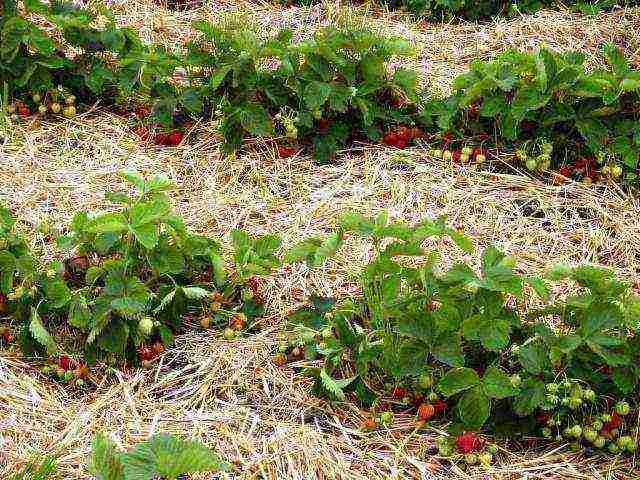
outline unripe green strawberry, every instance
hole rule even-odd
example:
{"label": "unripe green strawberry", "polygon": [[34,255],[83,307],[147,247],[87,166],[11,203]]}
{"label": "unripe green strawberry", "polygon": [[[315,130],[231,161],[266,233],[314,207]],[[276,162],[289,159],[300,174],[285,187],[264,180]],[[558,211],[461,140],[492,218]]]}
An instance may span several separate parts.
{"label": "unripe green strawberry", "polygon": [[473,465],[477,464],[479,460],[478,456],[474,453],[469,453],[464,455],[464,459],[467,464],[469,465]]}
{"label": "unripe green strawberry", "polygon": [[510,376],[510,382],[513,387],[516,388],[520,387],[520,386],[522,382],[521,377],[517,374],[515,374]]}
{"label": "unripe green strawberry", "polygon": [[380,420],[384,425],[388,425],[392,423],[393,421],[393,416],[394,418],[393,412],[389,411],[385,411],[380,414]]}
{"label": "unripe green strawberry", "polygon": [[625,450],[627,446],[628,442],[634,443],[630,436],[622,436],[617,439],[616,443],[620,450]]}
{"label": "unripe green strawberry", "polygon": [[608,447],[609,452],[613,454],[618,454],[620,451],[620,449],[617,444],[613,443],[610,443]]}
{"label": "unripe green strawberry", "polygon": [[44,105],[39,105],[38,110],[38,112],[42,115],[43,115],[47,113],[47,107]]}
{"label": "unripe green strawberry", "polygon": [[445,150],[444,152],[443,150],[442,158],[446,161],[451,161],[453,157],[453,153],[449,150]]}
{"label": "unripe green strawberry", "polygon": [[532,158],[531,158],[526,161],[526,166],[529,171],[533,171],[536,169],[537,165],[536,159]]}
{"label": "unripe green strawberry", "polygon": [[611,171],[614,178],[619,178],[622,174],[623,170],[621,166],[617,165],[612,167]]}
{"label": "unripe green strawberry", "polygon": [[435,392],[431,392],[427,397],[430,402],[434,402],[438,400],[439,397],[438,396]]}
{"label": "unripe green strawberry", "polygon": [[487,451],[492,454],[494,455],[498,453],[498,449],[497,445],[493,444],[491,444],[487,446]]}
{"label": "unripe green strawberry", "polygon": [[64,373],[63,378],[66,381],[71,381],[74,377],[73,371],[69,370]]}
{"label": "unripe green strawberry", "polygon": [[438,448],[439,454],[442,456],[447,457],[451,456],[453,453],[453,448],[451,445],[447,444],[442,444],[438,446]]}
{"label": "unripe green strawberry", "polygon": [[443,151],[438,149],[435,149],[431,151],[432,156],[436,158],[442,158],[443,156]]}
{"label": "unripe green strawberry", "polygon": [[76,97],[73,95],[69,95],[69,96],[65,98],[65,103],[70,106],[76,103]]}
{"label": "unripe green strawberry", "polygon": [[578,408],[583,404],[583,400],[581,398],[577,398],[573,397],[569,399],[569,404],[568,402],[569,408],[574,409],[574,410]]}
{"label": "unripe green strawberry", "polygon": [[549,428],[545,428],[542,428],[541,432],[543,437],[546,438],[551,438],[552,434],[552,430]]}
{"label": "unripe green strawberry", "polygon": [[223,335],[226,340],[232,340],[236,338],[236,331],[232,328],[228,327],[224,329],[223,334]]}
{"label": "unripe green strawberry", "polygon": [[485,466],[489,466],[492,464],[493,460],[493,456],[490,452],[486,452],[478,455],[478,458],[481,465]]}
{"label": "unripe green strawberry", "polygon": [[466,146],[468,147],[463,147],[461,150],[461,154],[464,155],[470,156],[473,150],[470,147]]}
{"label": "unripe green strawberry", "polygon": [[594,430],[599,431],[603,428],[603,424],[602,421],[598,420],[595,420],[592,424],[592,426]]}
{"label": "unripe green strawberry", "polygon": [[604,447],[606,443],[606,439],[604,437],[600,436],[599,435],[593,443],[593,445],[597,448],[602,448]]}
{"label": "unripe green strawberry", "polygon": [[41,95],[37,94],[34,94],[32,98],[34,103],[37,104],[39,104],[40,103],[42,98]]}
{"label": "unripe green strawberry", "polygon": [[550,383],[546,385],[546,389],[549,393],[554,394],[558,392],[559,388],[559,386],[555,383]]}
{"label": "unripe green strawberry", "polygon": [[594,430],[590,428],[585,428],[584,433],[584,437],[588,442],[593,443],[598,437],[598,433]]}
{"label": "unripe green strawberry", "polygon": [[431,388],[432,387],[434,382],[433,380],[433,376],[429,373],[425,372],[420,377],[418,382],[420,387],[426,390]]}
{"label": "unripe green strawberry", "polygon": [[546,398],[549,403],[553,405],[557,405],[560,400],[558,396],[556,395],[547,395]]}
{"label": "unripe green strawberry", "polygon": [[596,397],[596,395],[595,391],[591,389],[588,389],[584,391],[583,394],[584,399],[590,402],[591,402],[595,401]]}
{"label": "unripe green strawberry", "polygon": [[51,104],[51,111],[56,114],[60,112],[62,108],[60,104],[56,102],[55,102]]}
{"label": "unripe green strawberry", "polygon": [[606,423],[611,421],[612,419],[611,415],[609,414],[602,414],[601,417],[601,421]]}
{"label": "unripe green strawberry", "polygon": [[153,329],[154,325],[153,320],[151,317],[146,316],[139,318],[138,329],[142,334],[146,336],[150,335]]}
{"label": "unripe green strawberry", "polygon": [[618,414],[622,416],[623,416],[627,415],[630,411],[630,407],[628,403],[624,401],[623,401],[616,403],[615,409]]}
{"label": "unripe green strawberry", "polygon": [[580,438],[582,435],[582,429],[580,425],[574,425],[572,428],[572,436],[576,438]]}

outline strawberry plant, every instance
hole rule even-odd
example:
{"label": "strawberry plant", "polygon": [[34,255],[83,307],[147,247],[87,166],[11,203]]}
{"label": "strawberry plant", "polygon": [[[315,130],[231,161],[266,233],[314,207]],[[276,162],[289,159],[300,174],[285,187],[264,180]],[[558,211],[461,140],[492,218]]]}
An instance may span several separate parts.
{"label": "strawberry plant", "polygon": [[[229,326],[234,331],[250,329],[254,318],[262,314],[263,308],[255,277],[265,274],[279,264],[274,252],[280,245],[276,236],[254,238],[241,231],[233,232],[234,254],[233,270],[228,268],[219,243],[206,237],[189,233],[180,217],[173,215],[166,192],[172,185],[166,178],[156,177],[146,180],[131,172],[123,177],[137,187],[139,194],[133,197],[112,192],[106,197],[121,208],[115,211],[97,214],[79,213],[74,216],[68,233],[57,238],[59,246],[70,253],[65,259],[42,263],[30,252],[25,241],[12,231],[14,222],[8,210],[3,210],[3,248],[0,252],[0,264],[3,310],[22,325],[19,337],[23,351],[27,354],[41,353],[59,359],[58,370],[64,379],[73,371],[79,380],[87,377],[82,363],[67,356],[79,353],[92,363],[100,359],[108,362],[150,360],[164,350],[163,344],[171,343],[173,332],[184,329],[183,318],[191,316],[208,317],[207,326]],[[69,328],[73,333],[62,340],[57,332]]]}
{"label": "strawberry plant", "polygon": [[231,467],[225,462],[221,461],[215,453],[200,443],[193,441],[186,441],[174,436],[165,434],[157,434],[145,441],[139,443],[131,450],[127,452],[119,452],[115,443],[100,432],[93,441],[91,454],[88,464],[88,469],[99,480],[151,480],[157,478],[168,480],[177,480],[186,474],[202,472],[227,471]]}
{"label": "strawberry plant", "polygon": [[[519,146],[517,157],[531,170],[543,170],[566,163],[588,163],[621,166],[628,180],[635,180],[640,152],[640,119],[637,106],[640,100],[640,72],[632,69],[620,51],[611,45],[606,45],[603,51],[609,63],[609,68],[586,73],[583,64],[583,57],[574,53],[558,54],[543,49],[533,54],[510,51],[491,61],[472,62],[471,71],[456,78],[454,85],[455,94],[445,100],[427,100],[421,114],[425,125],[447,131],[455,130],[459,136],[496,138],[500,146]],[[611,170],[612,176],[620,176],[623,171]]]}
{"label": "strawberry plant", "polygon": [[[483,251],[479,274],[462,262],[441,273],[436,267],[438,252],[423,250],[424,239],[447,235],[469,254],[474,248],[463,234],[446,226],[443,220],[423,222],[413,227],[389,221],[384,213],[373,219],[350,213],[341,219],[338,233],[323,243],[337,250],[345,233],[358,234],[370,240],[375,254],[360,276],[362,297],[346,299],[314,299],[312,306],[298,311],[291,317],[306,357],[324,360],[320,366],[308,370],[316,379],[315,390],[341,401],[353,393],[364,405],[373,405],[389,398],[405,406],[414,404],[419,418],[437,418],[437,411],[445,412],[455,419],[453,431],[475,430],[484,427],[497,432],[505,426],[557,407],[564,409],[561,416],[573,419],[564,412],[577,409],[587,398],[601,409],[611,408],[611,400],[637,395],[639,372],[635,367],[638,354],[637,327],[640,316],[640,298],[631,292],[631,286],[617,279],[611,271],[594,266],[556,267],[542,278],[517,275],[515,260],[490,246]],[[291,251],[288,258],[307,261],[312,267],[326,257],[316,257],[323,242],[306,240]],[[577,294],[551,301],[549,282],[576,281]],[[549,397],[549,385],[560,381],[570,386],[568,395]],[[519,306],[534,292],[541,307],[527,310]]]}

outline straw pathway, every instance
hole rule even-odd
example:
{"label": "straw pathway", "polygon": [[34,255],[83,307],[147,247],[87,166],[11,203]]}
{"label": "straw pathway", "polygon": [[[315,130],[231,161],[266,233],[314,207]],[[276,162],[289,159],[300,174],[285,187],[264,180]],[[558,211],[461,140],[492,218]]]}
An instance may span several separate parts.
{"label": "straw pathway", "polygon": [[[113,208],[104,198],[105,191],[127,189],[116,173],[129,168],[144,174],[166,174],[177,184],[172,200],[193,230],[226,239],[231,228],[242,227],[253,233],[279,232],[287,247],[304,236],[328,234],[339,214],[349,209],[370,215],[387,208],[392,217],[411,221],[445,214],[476,241],[480,249],[493,243],[518,258],[521,271],[537,274],[555,262],[593,262],[609,266],[627,280],[640,275],[640,200],[612,184],[585,185],[571,182],[557,187],[512,169],[513,174],[497,174],[433,160],[426,155],[426,146],[401,152],[363,144],[341,153],[339,164],[318,167],[305,157],[278,159],[270,146],[254,142],[234,158],[220,154],[219,139],[211,125],[197,124],[177,149],[141,144],[125,120],[98,108],[69,121],[23,124],[1,134],[7,139],[0,147],[0,196],[21,220],[36,249],[48,254],[55,253],[45,228],[34,231],[36,225],[62,226],[78,211]],[[84,468],[92,437],[98,430],[111,434],[124,449],[158,431],[199,438],[236,465],[234,473],[194,478],[281,479],[631,479],[640,477],[634,459],[588,458],[559,449],[560,445],[534,448],[526,439],[505,445],[493,468],[462,471],[433,454],[437,427],[414,432],[412,417],[398,415],[391,429],[368,434],[358,428],[363,415],[352,405],[329,405],[311,394],[309,380],[294,371],[300,364],[277,368],[271,361],[279,340],[286,338],[286,314],[305,302],[311,292],[337,296],[357,293],[355,274],[369,256],[367,245],[353,241],[322,269],[310,272],[302,265],[280,270],[263,288],[269,310],[258,335],[226,343],[217,333],[198,330],[183,336],[148,370],[112,373],[107,378],[93,378],[99,387],[85,396],[47,381],[14,352],[0,353],[0,479],[5,479],[27,461],[46,453],[58,453],[62,479],[90,479]],[[422,70],[430,89],[447,93],[454,76],[464,70],[473,58],[485,58],[512,47],[531,49],[544,45],[559,49],[583,51],[592,67],[603,62],[598,48],[607,40],[621,46],[635,62],[640,62],[640,8],[588,17],[565,12],[548,12],[485,25],[454,25],[420,24],[400,15],[369,11],[368,18],[384,31],[401,34],[413,42],[418,52],[413,64]],[[194,34],[189,22],[196,18],[215,19],[215,12],[238,8],[237,2],[210,4],[189,12],[170,12],[148,1],[125,1],[113,5],[122,23],[139,28],[145,40],[180,45]],[[332,3],[307,9],[286,9],[259,2],[252,5],[252,18],[268,30],[288,25],[302,36],[337,17],[358,21],[363,12],[344,12]],[[435,243],[446,264],[463,257],[455,246],[445,241]]]}

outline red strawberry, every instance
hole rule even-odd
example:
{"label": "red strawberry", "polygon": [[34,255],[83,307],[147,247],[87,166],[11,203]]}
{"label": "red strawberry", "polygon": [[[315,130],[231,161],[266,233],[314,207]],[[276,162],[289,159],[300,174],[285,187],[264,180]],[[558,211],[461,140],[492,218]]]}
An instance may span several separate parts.
{"label": "red strawberry", "polygon": [[59,357],[58,361],[58,365],[62,370],[67,371],[71,369],[72,367],[73,362],[71,358],[67,355],[63,355]]}
{"label": "red strawberry", "polygon": [[485,141],[489,139],[489,135],[485,132],[481,132],[478,136],[479,140],[481,141]]}
{"label": "red strawberry", "polygon": [[440,399],[439,399],[433,404],[434,406],[435,414],[437,415],[442,413],[446,411],[447,407],[447,403]]}
{"label": "red strawberry", "polygon": [[453,140],[454,136],[452,132],[447,132],[443,134],[443,140],[446,140],[444,141],[449,142]]}
{"label": "red strawberry", "polygon": [[279,145],[278,146],[278,156],[281,158],[287,158],[291,157],[296,153],[296,149],[292,147],[287,147]]}
{"label": "red strawberry", "polygon": [[177,146],[182,142],[183,138],[183,133],[177,130],[175,130],[169,134],[167,138],[167,144],[170,146]]}
{"label": "red strawberry", "polygon": [[613,430],[618,429],[622,424],[622,420],[620,415],[615,411],[611,414],[611,420],[603,424],[602,432],[608,434]]}
{"label": "red strawberry", "polygon": [[384,138],[384,143],[390,146],[391,146],[395,145],[398,139],[397,135],[395,133],[389,132]]}
{"label": "red strawberry", "polygon": [[402,138],[398,138],[395,145],[397,148],[402,149],[406,148],[408,145],[408,140],[406,140]]}
{"label": "red strawberry", "polygon": [[402,126],[399,130],[397,135],[399,139],[403,140],[407,142],[411,139],[411,135],[410,130],[406,126]]}
{"label": "red strawberry", "polygon": [[459,452],[465,454],[472,453],[477,451],[481,449],[482,445],[482,441],[475,433],[471,432],[465,432],[456,439],[456,445]]}
{"label": "red strawberry", "polygon": [[163,133],[157,133],[154,139],[154,143],[157,145],[167,145],[168,141],[168,135]]}
{"label": "red strawberry", "polygon": [[137,105],[135,108],[135,113],[138,118],[144,118],[150,115],[150,107],[146,105]]}
{"label": "red strawberry", "polygon": [[484,153],[484,151],[480,148],[474,148],[473,153],[474,156],[483,155]]}
{"label": "red strawberry", "polygon": [[456,162],[460,161],[461,155],[461,151],[459,150],[454,150],[453,153],[452,159]]}
{"label": "red strawberry", "polygon": [[391,397],[395,399],[400,399],[404,398],[408,396],[408,393],[407,389],[400,387],[395,387],[390,393]]}
{"label": "red strawberry", "polygon": [[318,125],[320,129],[325,129],[328,127],[329,123],[328,119],[324,118],[322,118],[318,121]]}
{"label": "red strawberry", "polygon": [[28,108],[26,107],[20,107],[19,110],[19,115],[24,118],[29,116],[30,114],[30,112]]}
{"label": "red strawberry", "polygon": [[536,422],[541,425],[546,425],[548,422],[550,418],[550,414],[545,412],[541,413],[536,417]]}

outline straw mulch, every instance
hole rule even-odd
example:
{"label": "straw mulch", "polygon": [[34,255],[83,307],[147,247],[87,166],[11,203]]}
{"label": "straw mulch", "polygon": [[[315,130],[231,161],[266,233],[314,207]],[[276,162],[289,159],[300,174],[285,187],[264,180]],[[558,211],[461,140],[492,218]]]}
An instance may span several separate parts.
{"label": "straw mulch", "polygon": [[[127,188],[116,173],[129,168],[145,174],[165,173],[176,182],[175,207],[195,231],[225,238],[231,228],[242,227],[254,233],[279,232],[287,246],[304,236],[328,234],[340,213],[350,209],[371,215],[386,207],[393,217],[412,221],[444,214],[476,240],[480,248],[494,243],[520,260],[519,269],[536,274],[556,262],[594,262],[610,266],[626,279],[638,278],[640,258],[640,201],[611,184],[588,186],[575,183],[553,186],[513,170],[513,175],[488,173],[431,160],[420,147],[404,153],[363,145],[342,153],[339,165],[319,167],[306,158],[277,159],[269,145],[253,144],[235,158],[221,155],[217,136],[210,125],[197,125],[180,147],[159,149],[139,142],[124,119],[98,110],[65,122],[19,125],[4,134],[7,142],[0,146],[0,195],[21,219],[25,231],[43,223],[60,227],[77,211],[111,208],[104,198],[105,190]],[[158,431],[197,436],[236,464],[236,472],[221,478],[262,479],[344,479],[443,478],[512,479],[528,478],[587,479],[639,478],[640,472],[631,460],[587,458],[555,449],[535,450],[527,443],[507,445],[493,469],[464,472],[432,454],[436,428],[415,432],[410,417],[398,416],[392,429],[366,434],[357,427],[363,414],[350,405],[330,405],[310,394],[310,381],[289,368],[277,368],[271,361],[278,340],[286,336],[286,314],[306,301],[310,292],[345,296],[357,290],[354,274],[369,256],[368,246],[354,241],[321,270],[309,272],[303,265],[281,270],[266,282],[265,296],[270,309],[259,334],[230,344],[209,331],[186,334],[150,370],[126,372],[95,379],[97,390],[84,396],[47,381],[13,353],[2,353],[0,362],[0,478],[6,478],[27,461],[45,452],[58,453],[63,479],[88,479],[84,466],[92,437],[98,430],[111,434],[124,448]],[[489,54],[512,46],[533,47],[544,43],[559,48],[584,50],[592,66],[602,62],[596,47],[606,40],[614,40],[639,59],[640,10],[605,13],[596,19],[565,13],[545,13],[483,26],[420,26],[396,15],[382,25],[387,29],[404,33],[421,47],[418,62],[437,88],[446,91],[449,81],[478,53],[473,48],[483,38]],[[211,16],[220,5],[203,7],[197,11],[171,14],[147,1],[116,4],[123,23],[138,25],[147,40],[172,41],[190,36],[188,23],[194,16]],[[253,16],[267,25],[295,21],[300,28],[314,27],[333,15],[320,8],[308,10],[310,17],[261,5]],[[446,263],[462,257],[453,245],[443,241],[436,244]],[[42,232],[32,232],[34,247],[50,255],[55,251]]]}

